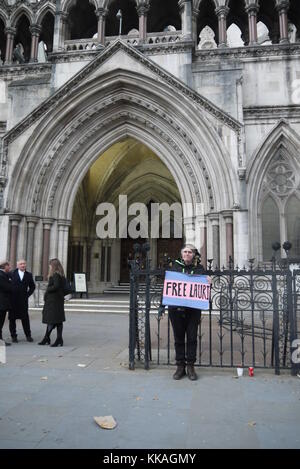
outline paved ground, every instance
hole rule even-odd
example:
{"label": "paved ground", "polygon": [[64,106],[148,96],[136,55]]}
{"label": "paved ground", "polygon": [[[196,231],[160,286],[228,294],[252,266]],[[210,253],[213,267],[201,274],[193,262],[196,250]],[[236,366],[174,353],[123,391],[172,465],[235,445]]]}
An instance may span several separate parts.
{"label": "paved ground", "polygon": [[[234,378],[235,370],[199,369],[200,380],[192,382],[185,378],[177,383],[172,379],[173,367],[153,367],[149,372],[142,369],[128,371],[128,317],[124,315],[87,313],[70,313],[65,324],[64,335],[65,346],[57,349],[24,342],[23,333],[19,334],[20,343],[7,348],[7,363],[0,366],[0,448],[101,448],[110,449],[155,448],[300,448],[300,379],[286,373],[278,377],[271,371],[256,370],[255,377]],[[93,420],[93,416],[112,415],[119,425],[113,430],[102,430]],[[40,340],[44,333],[38,312],[32,315],[32,331],[35,341]],[[8,330],[6,322],[4,330]]]}

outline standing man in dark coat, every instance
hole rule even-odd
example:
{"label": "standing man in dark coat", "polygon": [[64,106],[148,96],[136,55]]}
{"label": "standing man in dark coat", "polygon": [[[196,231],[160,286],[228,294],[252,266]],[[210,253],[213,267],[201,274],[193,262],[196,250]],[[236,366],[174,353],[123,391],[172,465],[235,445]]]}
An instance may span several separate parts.
{"label": "standing man in dark coat", "polygon": [[35,285],[32,274],[26,270],[26,261],[22,259],[17,262],[17,269],[11,274],[13,290],[12,303],[12,308],[9,314],[9,327],[12,339],[13,342],[18,343],[16,327],[16,319],[21,319],[24,333],[28,342],[33,342],[31,335],[30,324],[28,312],[28,299],[33,293],[35,289]]}
{"label": "standing man in dark coat", "polygon": [[[8,261],[0,261],[0,339],[3,340],[2,333],[2,329],[4,324],[7,311],[10,311],[11,307],[11,298],[13,289],[10,278],[9,274],[10,270],[10,265]],[[5,342],[6,345],[12,345],[9,343]]]}

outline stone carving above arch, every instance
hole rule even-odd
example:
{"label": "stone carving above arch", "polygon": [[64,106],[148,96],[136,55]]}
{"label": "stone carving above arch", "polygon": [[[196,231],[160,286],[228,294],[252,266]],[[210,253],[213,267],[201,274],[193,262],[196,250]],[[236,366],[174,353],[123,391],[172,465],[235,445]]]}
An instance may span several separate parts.
{"label": "stone carving above arch", "polygon": [[12,12],[11,16],[10,21],[12,27],[16,27],[18,20],[24,15],[26,16],[30,24],[30,25],[34,23],[34,15],[31,6],[26,3],[28,2],[23,2]]}
{"label": "stone carving above arch", "polygon": [[[105,120],[99,119],[97,124],[90,130],[85,133],[65,157],[63,162],[58,171],[47,202],[47,214],[52,213],[56,190],[65,171],[73,158],[81,149],[84,142],[92,139],[94,135],[99,135],[103,129],[111,128],[115,123],[123,121],[128,122],[132,122],[139,126],[146,127],[160,139],[164,141],[164,145],[171,147],[173,152],[182,163],[188,173],[198,204],[202,201],[199,187],[193,170],[183,151],[169,135],[159,126],[152,121],[138,115],[132,111],[121,111],[114,113]],[[40,173],[31,209],[31,213],[39,213],[41,207],[43,196],[43,190],[48,179],[47,173],[60,159],[60,154],[69,146],[68,141],[72,139],[79,125],[85,124],[88,129],[89,122],[93,121],[95,116],[99,115],[99,110],[104,111],[113,104],[108,100],[94,107],[93,111],[90,110],[87,119],[83,118],[81,122],[75,122],[72,127],[59,140],[59,144],[54,147],[48,157]],[[180,132],[186,143],[192,150],[203,171],[204,179],[209,196],[210,204],[210,208],[214,209],[215,204],[211,181],[207,170],[198,151],[194,145],[190,137],[181,130],[179,126],[162,113],[160,113],[160,118],[162,118],[168,126],[172,126],[174,131]],[[127,98],[123,95],[118,99],[123,102]],[[134,99],[131,95],[127,101],[134,103]],[[137,99],[135,103],[141,106],[142,102]],[[144,107],[151,111],[149,106],[145,102]],[[117,104],[118,100],[114,100],[114,104]]]}
{"label": "stone carving above arch", "polygon": [[267,190],[275,195],[280,198],[285,198],[289,196],[297,187],[296,174],[294,170],[291,165],[290,161],[279,151],[277,155],[273,158],[267,170],[263,186],[263,190]]}

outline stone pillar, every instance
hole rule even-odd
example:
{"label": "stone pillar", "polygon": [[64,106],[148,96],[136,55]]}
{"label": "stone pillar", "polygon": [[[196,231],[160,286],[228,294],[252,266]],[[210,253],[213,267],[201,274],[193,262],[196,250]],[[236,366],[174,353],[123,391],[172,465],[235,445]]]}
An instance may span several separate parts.
{"label": "stone pillar", "polygon": [[194,225],[194,221],[193,217],[192,217],[188,216],[190,217],[185,217],[183,222],[184,226],[184,229],[185,243],[191,244],[195,245],[196,241],[195,230]]}
{"label": "stone pillar", "polygon": [[180,9],[182,22],[182,35],[184,39],[191,40],[192,38],[193,22],[192,18],[193,14],[192,13],[192,1],[190,0],[179,0],[178,4]]}
{"label": "stone pillar", "polygon": [[218,46],[221,47],[226,47],[227,45],[227,21],[226,21],[229,10],[229,8],[225,6],[220,6],[215,9],[215,11],[218,17],[218,26],[219,38],[219,42]]}
{"label": "stone pillar", "polygon": [[57,8],[55,15],[54,35],[53,40],[53,51],[56,52],[64,49],[64,45],[66,30],[67,14],[63,12],[60,8]]}
{"label": "stone pillar", "polygon": [[27,269],[32,272],[33,266],[33,258],[34,242],[35,230],[38,219],[34,217],[27,217],[27,236],[26,253]]}
{"label": "stone pillar", "polygon": [[256,45],[258,40],[257,31],[257,16],[258,8],[259,8],[257,4],[253,2],[254,3],[249,3],[246,7],[246,11],[248,15],[249,31],[249,45]]}
{"label": "stone pillar", "polygon": [[137,5],[137,10],[139,18],[139,38],[141,43],[143,43],[146,41],[147,33],[147,14],[150,8],[149,3],[147,0],[143,0],[145,1],[140,2],[138,6]]}
{"label": "stone pillar", "polygon": [[280,43],[289,43],[288,26],[288,14],[287,14],[289,6],[289,0],[283,0],[278,4],[276,5],[279,15],[280,38]]}
{"label": "stone pillar", "polygon": [[53,221],[53,219],[44,219],[43,222],[43,241],[42,262],[42,270],[43,280],[47,280],[48,273],[49,269],[49,263],[50,241],[50,234],[51,228]]}
{"label": "stone pillar", "polygon": [[105,30],[106,18],[108,11],[106,8],[98,8],[97,12],[96,13],[98,20],[98,43],[104,46],[105,44]]}
{"label": "stone pillar", "polygon": [[30,31],[32,35],[31,46],[30,62],[37,62],[38,52],[39,37],[42,29],[40,25],[36,24],[30,27]]}
{"label": "stone pillar", "polygon": [[197,47],[199,38],[197,32],[197,23],[199,12],[199,10],[195,8],[192,8],[192,39],[194,42],[196,47]]}
{"label": "stone pillar", "polygon": [[9,65],[12,64],[13,58],[13,54],[14,38],[16,33],[16,29],[11,27],[9,27],[5,29],[6,39],[6,46],[5,61],[5,65]]}
{"label": "stone pillar", "polygon": [[220,267],[220,237],[219,218],[219,214],[215,213],[209,215],[210,221],[211,219],[212,226],[213,256],[214,261],[213,262],[214,268],[219,267]]}
{"label": "stone pillar", "polygon": [[201,263],[206,270],[207,266],[207,229],[206,224],[203,224],[200,229],[200,237],[202,241],[201,247],[200,250],[201,259]]}
{"label": "stone pillar", "polygon": [[91,262],[91,252],[92,245],[90,240],[88,239],[87,238],[86,245],[86,260],[85,269],[87,276],[87,278],[88,282],[90,280]]}
{"label": "stone pillar", "polygon": [[225,211],[227,212],[223,212],[223,217],[225,222],[226,230],[226,261],[228,264],[230,256],[234,261],[234,255],[233,234],[233,215],[231,211]]}
{"label": "stone pillar", "polygon": [[69,229],[71,225],[72,222],[68,220],[58,220],[58,258],[60,261],[66,273],[67,269],[68,253],[68,245]]}
{"label": "stone pillar", "polygon": [[11,229],[10,232],[10,261],[12,268],[16,268],[17,256],[18,233],[19,229],[19,222],[21,221],[21,217],[20,215],[16,215],[14,214],[9,217]]}

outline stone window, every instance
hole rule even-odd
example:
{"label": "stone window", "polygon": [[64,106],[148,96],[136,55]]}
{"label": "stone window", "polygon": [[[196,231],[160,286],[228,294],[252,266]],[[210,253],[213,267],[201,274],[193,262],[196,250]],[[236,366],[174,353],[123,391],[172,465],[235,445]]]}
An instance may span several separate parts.
{"label": "stone window", "polygon": [[[31,42],[30,23],[28,19],[25,15],[22,15],[18,21],[16,27],[17,32],[15,37],[14,44],[15,49],[19,44],[19,50],[12,59],[17,62],[22,63],[21,55],[23,57],[23,61],[28,62],[30,58],[31,46]],[[20,52],[21,56],[18,56]]]}
{"label": "stone window", "polygon": [[293,257],[300,257],[300,180],[299,173],[285,156],[280,151],[270,163],[264,179],[262,193],[263,200],[261,213],[262,227],[262,236],[263,258],[266,262],[272,258],[272,243],[278,241],[282,244],[287,240],[292,243],[292,248],[289,254]]}

